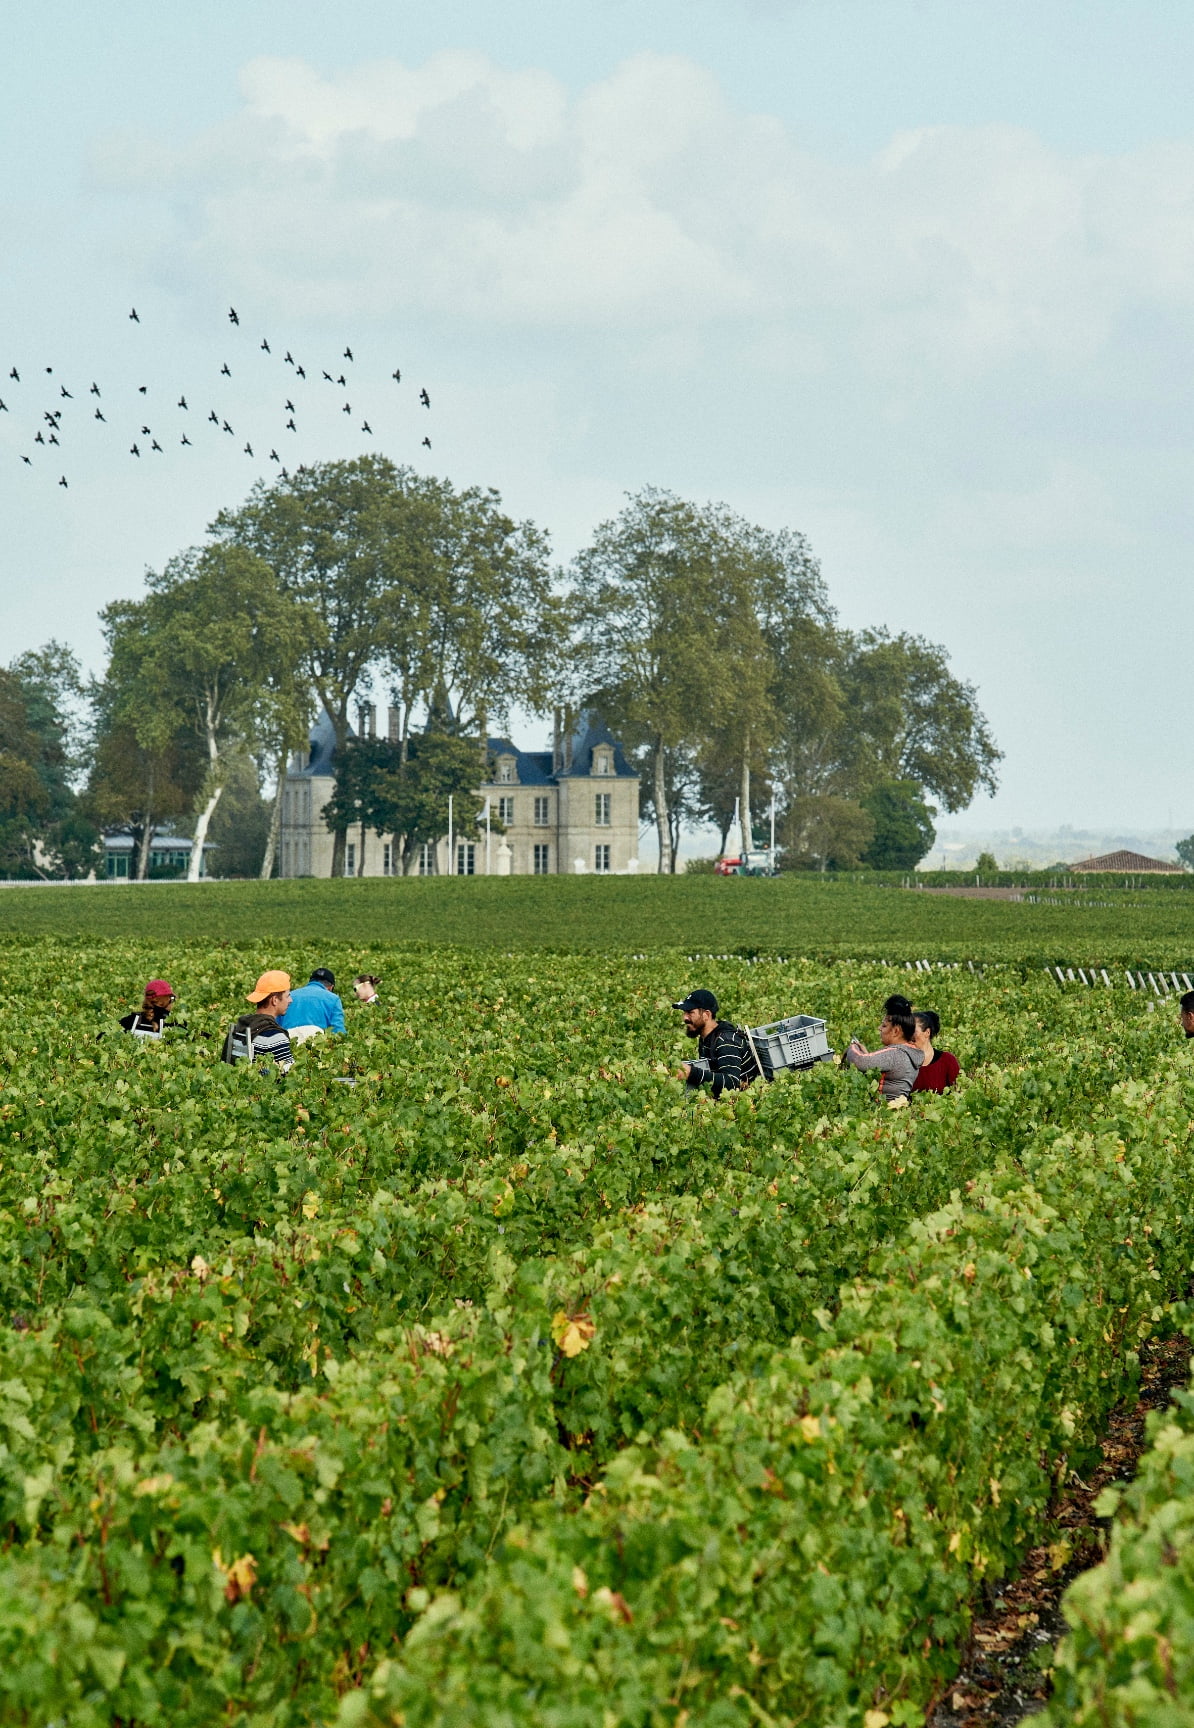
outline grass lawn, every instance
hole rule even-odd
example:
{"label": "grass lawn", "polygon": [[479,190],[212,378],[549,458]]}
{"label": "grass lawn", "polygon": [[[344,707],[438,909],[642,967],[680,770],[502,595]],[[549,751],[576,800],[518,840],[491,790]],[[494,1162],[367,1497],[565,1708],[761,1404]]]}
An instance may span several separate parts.
{"label": "grass lawn", "polygon": [[1194,968],[1194,894],[1102,889],[1057,896],[1060,905],[963,900],[887,887],[795,876],[766,880],[702,876],[611,878],[548,877],[321,880],[227,883],[16,887],[0,889],[0,940],[138,938],[154,941],[222,941],[261,956],[285,944],[325,941],[373,947],[443,945],[488,949],[633,952],[666,949],[706,954],[737,953],[904,961],[919,958],[1106,966]]}

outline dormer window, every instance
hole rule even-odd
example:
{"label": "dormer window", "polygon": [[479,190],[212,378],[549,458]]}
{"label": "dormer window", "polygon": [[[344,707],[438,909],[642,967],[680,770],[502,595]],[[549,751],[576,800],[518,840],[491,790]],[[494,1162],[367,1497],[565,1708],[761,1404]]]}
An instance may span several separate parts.
{"label": "dormer window", "polygon": [[498,759],[497,777],[499,784],[512,784],[516,782],[516,760],[511,756],[503,756]]}
{"label": "dormer window", "polygon": [[599,775],[609,775],[613,773],[613,762],[612,753],[606,749],[600,749],[594,752],[594,774]]}

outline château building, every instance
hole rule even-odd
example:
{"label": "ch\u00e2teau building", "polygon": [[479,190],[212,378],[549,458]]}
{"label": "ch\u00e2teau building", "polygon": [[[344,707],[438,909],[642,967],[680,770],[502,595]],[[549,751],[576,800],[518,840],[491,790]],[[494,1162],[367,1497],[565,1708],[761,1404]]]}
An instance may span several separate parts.
{"label": "ch\u00e2teau building", "polygon": [[[488,738],[487,747],[493,778],[480,785],[471,799],[455,799],[452,837],[421,847],[415,870],[420,874],[498,875],[575,873],[626,874],[638,869],[639,776],[628,763],[619,743],[592,711],[583,711],[571,731],[558,727],[551,751],[524,751],[507,738]],[[312,729],[308,750],[292,757],[283,792],[278,867],[281,877],[330,876],[334,840],[321,813],[334,791],[335,737],[326,713]],[[386,876],[402,873],[398,838],[353,829],[347,835],[345,875]],[[361,713],[361,732],[373,734],[376,711],[366,706]],[[390,737],[396,736],[396,715],[390,710]]]}

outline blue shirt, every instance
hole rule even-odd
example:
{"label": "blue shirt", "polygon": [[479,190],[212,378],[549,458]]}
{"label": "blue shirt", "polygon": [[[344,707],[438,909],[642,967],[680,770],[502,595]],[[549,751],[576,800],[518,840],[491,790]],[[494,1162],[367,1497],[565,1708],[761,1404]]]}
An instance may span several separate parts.
{"label": "blue shirt", "polygon": [[311,982],[292,991],[289,1005],[285,1013],[278,1017],[279,1024],[287,1031],[303,1026],[315,1026],[336,1033],[344,1033],[346,1029],[342,1002],[339,996],[320,983]]}

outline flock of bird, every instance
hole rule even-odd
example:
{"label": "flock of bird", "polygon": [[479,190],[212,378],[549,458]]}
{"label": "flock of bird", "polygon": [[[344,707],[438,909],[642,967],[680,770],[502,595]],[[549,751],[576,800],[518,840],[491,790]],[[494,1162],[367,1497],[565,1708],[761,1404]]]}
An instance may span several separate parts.
{"label": "flock of bird", "polygon": [[[37,379],[43,387],[36,392],[43,403],[48,393],[50,406],[43,406],[27,451],[18,452],[21,463],[30,468],[45,462],[59,468],[62,462],[52,460],[55,447],[65,456],[69,431],[78,433],[78,419],[85,416],[85,406],[92,409],[90,420],[115,431],[121,418],[130,429],[129,457],[139,460],[165,453],[164,439],[177,440],[179,447],[196,448],[187,430],[215,428],[217,435],[238,438],[228,414],[197,399],[193,409],[184,389],[171,410],[167,402],[157,403],[158,392],[146,383],[137,386],[140,412],[132,422],[113,411],[113,402],[93,379],[88,389],[73,390],[54,376],[54,367],[45,365]],[[288,348],[279,359],[267,337],[262,337],[257,351],[291,372],[284,391],[280,387],[275,432],[258,444],[269,443],[268,461],[274,463],[281,478],[290,477],[280,445],[285,449],[289,436],[298,434],[300,417],[311,401],[304,401],[304,390],[312,383],[330,385],[344,393],[341,413],[354,417],[350,394],[359,394],[355,386],[359,380],[352,346],[346,345],[332,372],[323,366],[310,373]],[[0,414],[23,410],[35,379],[14,364],[0,384]],[[241,319],[235,307],[229,307],[227,317],[232,330],[241,332]],[[387,382],[387,387],[402,385],[402,369],[396,365]],[[362,415],[358,432],[371,438],[374,434],[368,418]],[[256,460],[252,438],[251,432],[243,444],[243,454]],[[419,403],[430,411],[431,397],[425,387],[419,390]],[[231,380],[234,372],[225,359],[218,376]],[[127,315],[131,324],[142,324],[135,306]],[[67,474],[62,471],[57,485],[69,490]],[[422,446],[431,449],[430,436],[422,437]]]}

